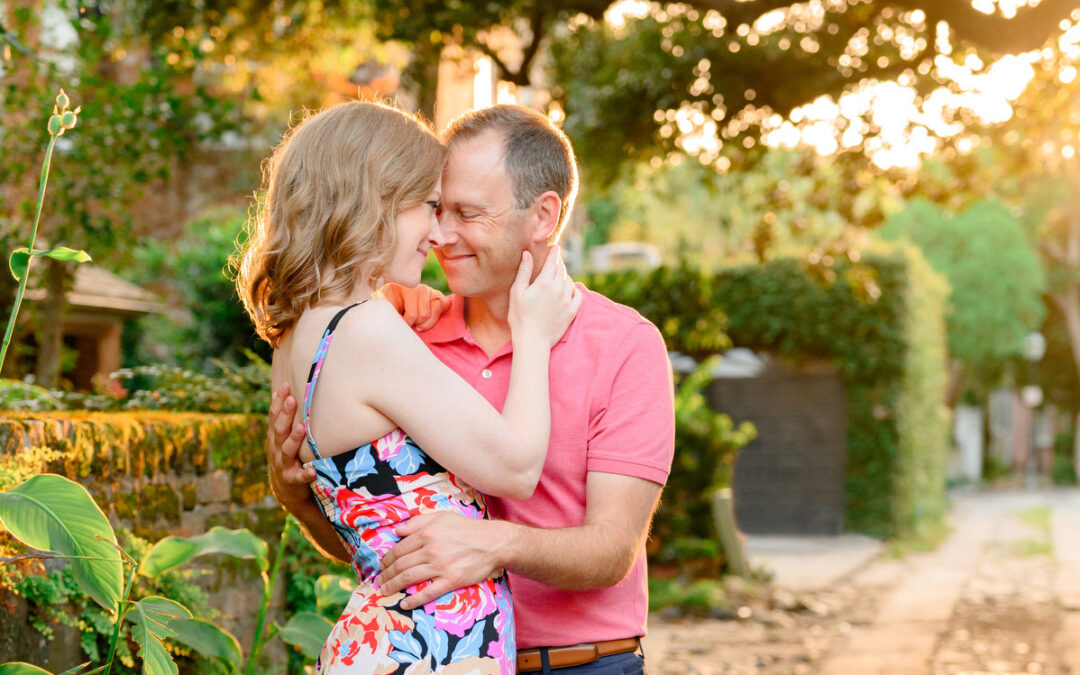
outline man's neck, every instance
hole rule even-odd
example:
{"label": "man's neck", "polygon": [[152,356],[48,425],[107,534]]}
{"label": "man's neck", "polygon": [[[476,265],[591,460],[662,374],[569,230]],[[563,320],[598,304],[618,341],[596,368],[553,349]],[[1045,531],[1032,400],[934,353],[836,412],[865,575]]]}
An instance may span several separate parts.
{"label": "man's neck", "polygon": [[493,298],[470,297],[464,298],[464,316],[467,327],[481,348],[491,357],[511,340],[511,333],[508,321],[509,294]]}

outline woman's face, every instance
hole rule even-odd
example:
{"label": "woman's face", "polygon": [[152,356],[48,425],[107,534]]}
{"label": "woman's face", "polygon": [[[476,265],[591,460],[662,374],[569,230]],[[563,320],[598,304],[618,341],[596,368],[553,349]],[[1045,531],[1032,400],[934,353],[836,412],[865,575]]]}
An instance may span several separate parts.
{"label": "woman's face", "polygon": [[396,222],[397,232],[397,247],[395,255],[385,274],[385,281],[411,287],[419,284],[427,253],[430,248],[442,245],[444,239],[438,219],[441,214],[441,178],[424,201],[418,205],[399,211]]}

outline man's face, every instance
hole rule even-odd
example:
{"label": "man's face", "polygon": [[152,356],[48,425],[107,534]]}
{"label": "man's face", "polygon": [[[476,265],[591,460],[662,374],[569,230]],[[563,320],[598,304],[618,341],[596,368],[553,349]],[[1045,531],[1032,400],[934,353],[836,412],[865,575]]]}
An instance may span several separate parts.
{"label": "man's face", "polygon": [[493,297],[507,293],[514,280],[521,258],[521,252],[532,244],[527,230],[528,210],[515,209],[512,180],[505,170],[503,142],[495,132],[488,132],[469,140],[455,142],[451,147],[443,174],[443,212],[440,222],[446,242],[434,251],[446,274],[450,290],[459,295],[478,298]]}

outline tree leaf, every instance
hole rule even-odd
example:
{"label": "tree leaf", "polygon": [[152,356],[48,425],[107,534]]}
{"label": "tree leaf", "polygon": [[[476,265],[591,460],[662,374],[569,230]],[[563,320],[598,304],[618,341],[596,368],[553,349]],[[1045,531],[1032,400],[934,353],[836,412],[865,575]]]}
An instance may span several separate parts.
{"label": "tree leaf", "polygon": [[268,544],[246,529],[231,530],[218,526],[201,535],[189,538],[170,536],[158,542],[145,556],[139,570],[140,574],[153,577],[188,562],[196,557],[214,553],[222,553],[241,558],[254,559],[259,566],[260,570],[265,572],[268,567]]}
{"label": "tree leaf", "polygon": [[13,251],[9,258],[9,268],[16,281],[21,281],[23,274],[25,274],[30,256],[29,249],[23,247]]}
{"label": "tree leaf", "polygon": [[69,669],[59,675],[79,675],[88,668],[92,664],[89,661]]}
{"label": "tree leaf", "polygon": [[48,671],[37,666],[22,662],[14,662],[8,663],[0,664],[0,675],[53,675]]}
{"label": "tree leaf", "polygon": [[314,588],[317,608],[320,612],[328,608],[342,608],[348,601],[357,585],[354,579],[338,575],[327,574],[319,577],[315,583]]}
{"label": "tree leaf", "polygon": [[56,260],[80,263],[91,261],[91,257],[84,251],[72,249],[67,247],[57,247],[52,249],[31,251],[25,247],[14,250],[9,259],[9,267],[14,278],[19,281],[26,272],[30,257],[48,257]]}
{"label": "tree leaf", "polygon": [[310,659],[318,658],[325,642],[334,626],[333,622],[314,612],[298,612],[283,626],[278,625],[279,634],[282,640],[288,644],[298,647],[305,656]]}
{"label": "tree leaf", "polygon": [[70,556],[73,575],[82,590],[108,611],[114,612],[123,590],[123,566],[113,530],[107,518],[83,486],[59,475],[41,473],[0,495],[0,523],[15,537],[27,546]]}
{"label": "tree leaf", "polygon": [[41,251],[33,251],[34,256],[48,257],[60,261],[66,261],[79,263],[92,261],[92,259],[89,254],[81,250],[72,249],[68,247],[57,247],[52,249]]}
{"label": "tree leaf", "polygon": [[169,622],[168,627],[176,633],[172,640],[181,643],[193,649],[204,656],[220,659],[230,666],[230,672],[238,672],[243,664],[243,657],[241,647],[236,637],[227,631],[209,622],[198,619],[183,619],[177,618]]}
{"label": "tree leaf", "polygon": [[164,646],[163,639],[174,637],[177,633],[169,626],[173,621],[191,619],[192,615],[185,607],[171,600],[158,596],[149,596],[135,603],[133,611],[127,615],[132,622],[131,637],[139,645],[139,655],[143,662],[142,675],[178,675],[178,668]]}

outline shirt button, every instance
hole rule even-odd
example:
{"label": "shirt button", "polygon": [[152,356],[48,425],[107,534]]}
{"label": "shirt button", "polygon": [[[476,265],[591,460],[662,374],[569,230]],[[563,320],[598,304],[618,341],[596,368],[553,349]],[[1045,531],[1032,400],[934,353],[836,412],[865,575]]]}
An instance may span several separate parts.
{"label": "shirt button", "polygon": [[489,369],[483,369],[481,373],[482,378],[487,379],[491,378],[493,372]]}

